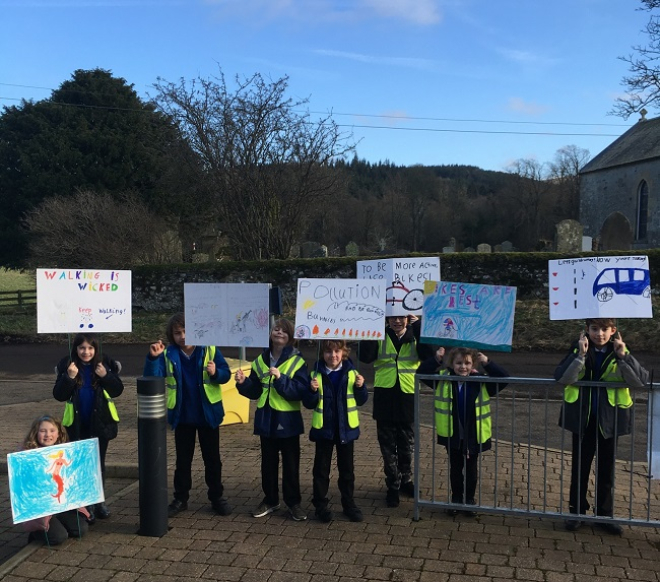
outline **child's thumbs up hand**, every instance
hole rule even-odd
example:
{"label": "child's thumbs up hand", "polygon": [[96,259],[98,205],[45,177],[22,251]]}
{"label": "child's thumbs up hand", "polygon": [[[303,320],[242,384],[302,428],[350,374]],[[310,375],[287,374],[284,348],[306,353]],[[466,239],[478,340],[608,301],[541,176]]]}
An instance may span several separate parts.
{"label": "child's thumbs up hand", "polygon": [[355,386],[359,388],[361,388],[364,384],[364,378],[362,375],[358,374],[356,377],[355,382]]}
{"label": "child's thumbs up hand", "polygon": [[67,369],[67,373],[69,377],[69,378],[73,379],[77,376],[78,372],[78,368],[74,362],[72,361],[68,367]]}
{"label": "child's thumbs up hand", "polygon": [[613,340],[613,349],[615,353],[618,358],[623,358],[625,355],[626,345],[623,341],[619,331],[616,336]]}
{"label": "child's thumbs up hand", "polygon": [[310,385],[313,392],[317,392],[319,388],[319,383],[317,378],[315,378],[311,380]]}
{"label": "child's thumbs up hand", "polygon": [[216,365],[214,361],[210,359],[207,365],[207,372],[209,376],[214,376],[216,372]]}
{"label": "child's thumbs up hand", "polygon": [[107,371],[103,363],[99,362],[96,367],[95,370],[96,375],[100,377],[100,378],[104,378],[107,374]]}

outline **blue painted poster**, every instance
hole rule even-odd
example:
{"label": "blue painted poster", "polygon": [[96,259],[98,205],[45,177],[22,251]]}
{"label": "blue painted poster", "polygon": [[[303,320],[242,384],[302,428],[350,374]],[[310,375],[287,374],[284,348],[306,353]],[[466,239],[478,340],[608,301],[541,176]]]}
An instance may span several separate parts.
{"label": "blue painted poster", "polygon": [[422,321],[421,338],[423,342],[445,346],[459,346],[498,351],[511,351],[516,295],[516,287],[450,282],[426,281],[424,285],[424,303]]}
{"label": "blue painted poster", "polygon": [[94,438],[75,442],[56,445],[7,454],[8,476],[13,523],[15,524],[102,502],[104,497],[99,454],[98,439]]}

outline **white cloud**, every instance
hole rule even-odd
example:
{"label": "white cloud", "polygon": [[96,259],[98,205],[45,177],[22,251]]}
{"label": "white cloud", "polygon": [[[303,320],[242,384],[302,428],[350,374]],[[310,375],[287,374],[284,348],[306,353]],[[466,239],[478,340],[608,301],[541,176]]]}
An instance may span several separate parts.
{"label": "white cloud", "polygon": [[406,68],[411,68],[421,70],[435,70],[439,69],[439,63],[433,60],[425,59],[402,57],[395,57],[368,55],[368,54],[331,50],[318,49],[314,51],[317,54],[325,56],[346,59],[368,64],[372,64],[390,66],[396,66]]}
{"label": "white cloud", "polygon": [[513,97],[508,100],[507,109],[518,113],[522,113],[526,115],[535,116],[541,115],[549,110],[549,106],[542,105],[532,102],[527,102],[522,99],[523,98]]}

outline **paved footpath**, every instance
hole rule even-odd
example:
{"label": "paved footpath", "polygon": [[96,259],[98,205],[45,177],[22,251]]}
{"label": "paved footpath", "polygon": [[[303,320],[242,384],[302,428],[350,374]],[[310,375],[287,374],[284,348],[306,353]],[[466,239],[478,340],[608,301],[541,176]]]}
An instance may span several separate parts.
{"label": "paved footpath", "polygon": [[[108,455],[109,481],[107,494],[112,517],[93,526],[87,536],[51,549],[35,544],[25,545],[27,535],[11,524],[7,499],[6,476],[1,479],[0,540],[14,551],[0,566],[0,579],[9,582],[34,580],[96,582],[126,582],[212,580],[251,582],[350,582],[359,580],[405,582],[455,582],[521,580],[550,582],[653,581],[660,580],[660,532],[650,527],[624,528],[624,537],[613,537],[587,526],[574,533],[566,532],[559,521],[490,515],[449,517],[440,512],[422,509],[420,521],[413,521],[413,502],[405,498],[397,510],[385,507],[381,460],[373,422],[366,413],[361,416],[363,435],[356,445],[356,500],[366,516],[363,523],[350,523],[342,514],[333,470],[330,499],[337,519],[328,525],[315,521],[310,501],[313,445],[304,438],[301,468],[304,507],[311,513],[308,522],[293,522],[284,510],[261,519],[251,518],[250,511],[260,502],[259,445],[250,424],[221,428],[221,446],[226,494],[234,509],[232,516],[220,517],[212,513],[206,500],[201,459],[195,458],[194,486],[188,510],[170,521],[170,531],[161,538],[138,536],[137,437],[135,382],[125,378],[126,391],[117,401],[122,420],[118,438],[110,444]],[[52,376],[12,377],[0,375],[0,411],[4,435],[0,445],[3,455],[16,449],[32,418],[44,412],[60,413],[60,405],[52,400]],[[173,444],[168,430],[169,483],[173,458]]]}

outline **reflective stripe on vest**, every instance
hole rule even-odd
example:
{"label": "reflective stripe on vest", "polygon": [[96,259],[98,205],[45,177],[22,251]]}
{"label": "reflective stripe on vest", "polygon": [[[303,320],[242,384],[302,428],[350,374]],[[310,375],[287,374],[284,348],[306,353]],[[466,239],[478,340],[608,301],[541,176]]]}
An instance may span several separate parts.
{"label": "reflective stripe on vest", "polygon": [[[62,425],[66,427],[72,426],[75,415],[75,409],[72,401],[70,400],[65,403],[65,408],[63,416]],[[119,422],[119,418],[117,410],[113,400],[110,396],[107,391],[103,390],[103,394],[108,406],[111,417],[115,422]]]}
{"label": "reflective stripe on vest", "polygon": [[[269,373],[270,366],[266,365],[262,354],[252,363],[252,369],[258,376],[262,386],[262,393],[257,403],[257,407],[261,408],[268,402],[271,408],[278,411],[287,412],[300,410],[300,401],[289,401],[284,398],[275,390],[271,390],[272,378]],[[276,367],[280,370],[280,373],[291,378],[304,364],[303,358],[299,355],[294,355]]]}
{"label": "reflective stripe on vest", "polygon": [[[204,349],[204,357],[202,366],[203,370],[203,382],[205,394],[209,403],[214,404],[222,400],[221,386],[212,382],[207,371],[208,362],[214,359],[216,350],[215,346],[209,346]],[[165,380],[167,395],[167,405],[168,409],[174,409],[176,406],[177,390],[177,382],[174,373],[174,366],[172,360],[167,356],[167,347],[163,353],[166,365],[166,375]]]}
{"label": "reflective stripe on vest", "polygon": [[381,344],[378,358],[374,363],[375,378],[373,383],[380,388],[390,388],[394,386],[398,377],[402,392],[407,393],[414,393],[414,378],[419,362],[416,351],[416,342],[403,343],[398,354],[389,336],[387,336],[385,340],[381,340]]}
{"label": "reflective stripe on vest", "polygon": [[[448,381],[438,382],[435,394],[435,417],[436,431],[438,436],[448,438],[453,436],[453,419],[452,410],[453,406],[452,389],[452,382]],[[482,383],[480,387],[480,393],[475,403],[477,444],[482,444],[492,437],[490,402],[490,397],[487,390],[486,385]],[[442,372],[441,375],[447,375],[447,372]]]}
{"label": "reflective stripe on vest", "polygon": [[[634,404],[628,388],[612,388],[606,387],[609,404],[614,407],[629,408]],[[607,382],[616,382],[621,383],[625,381],[616,364],[616,359],[612,357],[605,371],[601,376],[600,381]],[[567,385],[564,389],[564,401],[569,404],[575,403],[578,399],[580,391],[580,387],[572,385]],[[586,367],[583,367],[578,376],[578,381],[583,380],[586,372]],[[626,354],[630,352],[626,348]],[[617,371],[614,371],[615,367]]]}
{"label": "reflective stripe on vest", "polygon": [[[349,427],[353,429],[359,427],[359,420],[358,409],[354,394],[354,385],[357,375],[357,371],[352,369],[348,371],[347,395],[346,406]],[[313,413],[312,422],[312,427],[316,429],[323,429],[323,382],[322,375],[315,371],[311,373],[311,378],[319,380],[319,401]]]}

